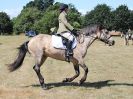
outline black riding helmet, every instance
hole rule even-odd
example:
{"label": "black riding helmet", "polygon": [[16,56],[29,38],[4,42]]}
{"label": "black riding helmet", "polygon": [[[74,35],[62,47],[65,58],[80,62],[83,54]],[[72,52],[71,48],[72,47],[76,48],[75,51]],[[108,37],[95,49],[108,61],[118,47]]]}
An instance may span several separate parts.
{"label": "black riding helmet", "polygon": [[59,9],[62,11],[64,11],[67,7],[68,9],[68,5],[66,4],[62,4]]}

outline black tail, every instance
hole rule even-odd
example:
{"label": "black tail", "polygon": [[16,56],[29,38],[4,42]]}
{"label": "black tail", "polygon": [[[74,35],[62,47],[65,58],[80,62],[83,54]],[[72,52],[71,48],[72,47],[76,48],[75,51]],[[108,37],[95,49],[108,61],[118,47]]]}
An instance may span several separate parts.
{"label": "black tail", "polygon": [[28,50],[28,45],[26,45],[30,42],[28,41],[24,43],[18,48],[19,50],[19,52],[16,60],[12,63],[8,65],[10,73],[11,72],[12,72],[16,70],[20,67],[21,67],[22,64],[26,54]]}

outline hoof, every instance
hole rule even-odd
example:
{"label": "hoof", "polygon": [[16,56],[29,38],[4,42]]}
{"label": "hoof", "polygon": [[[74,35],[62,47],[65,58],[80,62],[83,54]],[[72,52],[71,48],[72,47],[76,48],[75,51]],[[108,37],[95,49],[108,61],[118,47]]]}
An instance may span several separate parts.
{"label": "hoof", "polygon": [[48,90],[48,87],[44,86],[46,87],[42,87],[43,90]]}
{"label": "hoof", "polygon": [[45,85],[43,85],[42,88],[43,90],[47,90],[49,88]]}
{"label": "hoof", "polygon": [[84,82],[80,80],[78,83],[78,85],[82,85],[83,83]]}
{"label": "hoof", "polygon": [[68,78],[65,78],[65,80],[64,78],[62,82],[68,82]]}

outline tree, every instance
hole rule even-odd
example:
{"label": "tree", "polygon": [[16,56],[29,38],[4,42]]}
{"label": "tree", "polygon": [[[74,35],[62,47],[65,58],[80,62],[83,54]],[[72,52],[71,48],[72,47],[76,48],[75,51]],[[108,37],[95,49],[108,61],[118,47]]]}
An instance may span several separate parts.
{"label": "tree", "polygon": [[117,10],[113,11],[114,18],[112,19],[114,19],[113,22],[113,28],[116,30],[123,31],[127,31],[129,27],[129,25],[130,21],[129,23],[130,18],[129,20],[130,16],[130,12],[127,6],[125,5],[121,5],[117,8],[115,9]]}
{"label": "tree", "polygon": [[42,16],[41,10],[40,12],[37,8],[26,8],[22,10],[20,15],[14,20],[14,27],[13,28],[15,33],[18,34],[26,31],[34,28],[34,24],[40,20]]}
{"label": "tree", "polygon": [[[34,25],[35,30],[37,30],[39,32],[48,34],[50,33],[50,29],[53,27],[59,28],[58,27],[58,20],[59,12],[59,8],[61,4],[61,3],[58,2],[48,8],[47,9],[44,13],[42,18]],[[80,15],[81,17],[81,15],[76,9],[73,5],[70,4],[69,7],[70,5],[70,9],[68,15],[68,19],[71,24],[76,28],[80,28],[81,26],[81,22],[82,24],[81,19]]]}
{"label": "tree", "polygon": [[41,20],[40,20],[34,25],[34,29],[41,33],[49,34],[50,32],[50,28],[55,27],[57,27],[58,23],[58,15],[56,11],[49,11],[45,13]]}
{"label": "tree", "polygon": [[13,30],[13,26],[12,21],[11,21],[9,16],[4,12],[0,12],[0,31],[1,35],[4,34],[11,34]]}
{"label": "tree", "polygon": [[25,8],[30,7],[35,7],[39,10],[43,11],[44,10],[45,11],[49,6],[53,5],[54,1],[55,0],[33,0],[35,1],[31,1],[28,3],[27,4],[25,7]]}
{"label": "tree", "polygon": [[85,17],[84,24],[85,26],[91,24],[100,24],[106,27],[106,28],[110,28],[110,24],[111,18],[110,19],[111,13],[111,8],[105,4],[103,4],[99,5],[101,4],[97,5],[94,9],[94,10],[91,11],[86,14]]}
{"label": "tree", "polygon": [[130,11],[130,16],[128,20],[128,24],[130,29],[133,30],[133,11]]}
{"label": "tree", "polygon": [[69,4],[69,8],[70,8],[68,15],[68,20],[70,23],[70,25],[71,23],[73,27],[74,25],[74,27],[79,29],[80,27],[81,29],[82,22],[81,17],[81,13],[77,12],[79,11],[73,6],[75,5]]}
{"label": "tree", "polygon": [[[14,32],[17,34],[24,32],[31,29],[35,30],[40,33],[46,33],[46,34],[50,33],[50,28],[55,27],[59,28],[58,27],[58,20],[59,12],[59,8],[62,3],[56,2],[53,6],[53,1],[55,0],[36,0],[29,2],[23,9],[21,12],[21,14],[13,21],[14,25]],[[71,24],[76,28],[80,28],[82,23],[81,19],[81,15],[75,7],[71,4],[68,6],[70,6],[70,10],[68,14],[68,19]]]}

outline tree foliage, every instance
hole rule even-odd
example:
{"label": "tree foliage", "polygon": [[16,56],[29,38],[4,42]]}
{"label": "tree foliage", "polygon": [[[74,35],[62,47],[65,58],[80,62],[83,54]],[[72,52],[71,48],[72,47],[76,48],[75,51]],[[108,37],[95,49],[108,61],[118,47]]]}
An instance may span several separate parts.
{"label": "tree foliage", "polygon": [[130,29],[133,30],[133,11],[130,11],[130,16],[128,20],[128,24]]}
{"label": "tree foliage", "polygon": [[126,5],[122,5],[117,8],[116,9],[116,10],[112,12],[114,16],[113,27],[113,29],[121,31],[127,31],[129,27],[129,25],[130,21],[129,23],[130,17],[130,12],[127,6]]}
{"label": "tree foliage", "polygon": [[21,13],[16,19],[14,23],[14,28],[13,28],[15,33],[18,34],[26,31],[34,28],[34,24],[40,20],[42,16],[41,10],[40,12],[37,8],[32,8],[31,7],[23,9]]}
{"label": "tree foliage", "polygon": [[89,12],[85,15],[84,25],[95,24],[101,24],[106,27],[109,28],[110,27],[111,15],[111,8],[105,4],[100,4],[102,5],[98,5],[94,8],[95,9]]}
{"label": "tree foliage", "polygon": [[13,30],[13,26],[12,21],[11,21],[9,16],[4,12],[0,12],[0,34],[11,34]]}
{"label": "tree foliage", "polygon": [[28,7],[36,7],[37,9],[43,11],[41,10],[46,10],[49,6],[53,5],[54,1],[55,0],[33,0],[35,1],[31,1],[28,3],[27,4],[25,7],[27,8]]}
{"label": "tree foliage", "polygon": [[[81,15],[75,7],[71,4],[69,4],[69,12],[67,16],[67,18],[70,23],[74,28],[79,29],[90,24],[100,24],[110,30],[115,30],[124,31],[130,29],[128,28],[133,29],[133,11],[129,10],[127,6],[125,5],[121,5],[117,8],[114,10],[113,10],[108,6],[105,4],[99,4],[92,10],[86,14],[85,15]],[[13,25],[13,31],[17,34],[24,32],[31,29],[40,33],[44,33],[49,34],[50,32],[50,28],[54,27],[58,28],[58,24],[59,8],[62,3],[58,2],[54,3],[54,0],[33,0],[35,1],[30,1],[23,9],[21,12],[16,18],[12,19]],[[7,28],[5,30],[7,33]],[[2,19],[0,19],[1,21],[3,18],[2,16]],[[8,25],[11,26],[11,25],[12,24]],[[12,31],[11,29],[10,32]],[[10,22],[10,19],[9,20]]]}
{"label": "tree foliage", "polygon": [[133,26],[133,14],[132,14],[133,12],[129,10],[127,6],[125,5],[121,5],[117,8],[114,10],[113,10],[108,6],[105,4],[100,4],[102,5],[98,5],[94,8],[95,9],[91,11],[86,14],[84,20],[83,19],[83,24],[84,26],[90,24],[100,24],[104,26],[108,29],[110,30],[114,30],[123,31],[123,32],[128,30],[130,27],[132,30]]}
{"label": "tree foliage", "polygon": [[[47,2],[49,6],[48,8],[42,11],[42,9],[40,10],[39,11],[38,7],[34,6],[34,4],[36,0],[32,3],[32,1],[28,4],[24,8],[21,13],[14,21],[15,25],[14,23],[14,32],[18,34],[27,30],[33,29],[34,30],[41,33],[46,33],[46,34],[50,33],[50,28],[55,27],[59,28],[58,27],[58,20],[59,12],[59,8],[62,3],[56,2],[56,3],[52,5],[52,2]],[[80,18],[81,14],[78,11],[74,6],[70,4],[69,7],[70,5],[70,10],[68,14],[68,19],[72,25],[76,28],[80,28],[81,27],[81,23],[82,23]],[[47,0],[45,1],[49,1],[51,0]],[[44,1],[46,0],[41,0]],[[32,7],[33,6],[35,7]]]}
{"label": "tree foliage", "polygon": [[81,17],[81,13],[79,13],[77,9],[73,6],[75,5],[69,4],[69,8],[70,8],[68,15],[68,20],[70,23],[71,24],[76,28],[81,28],[82,22]]}

